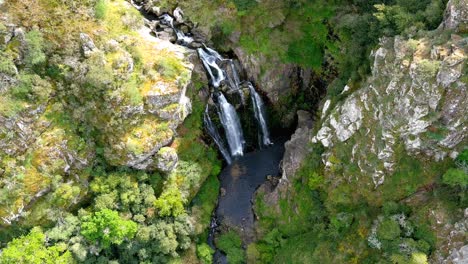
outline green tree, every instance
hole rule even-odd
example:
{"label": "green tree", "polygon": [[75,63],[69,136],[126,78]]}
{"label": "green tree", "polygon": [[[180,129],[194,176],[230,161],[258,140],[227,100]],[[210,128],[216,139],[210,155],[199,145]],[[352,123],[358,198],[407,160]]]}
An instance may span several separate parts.
{"label": "green tree", "polygon": [[218,248],[224,252],[225,252],[227,256],[228,262],[233,264],[242,263],[244,262],[245,258],[244,252],[242,248],[241,249],[242,244],[241,237],[233,231],[229,231],[229,232],[222,235],[219,238],[216,242]]}
{"label": "green tree", "polygon": [[457,168],[450,168],[444,173],[443,178],[443,183],[444,183],[453,187],[458,186],[462,188],[462,189],[466,189],[468,186],[468,175],[464,170]]}
{"label": "green tree", "polygon": [[44,40],[41,32],[37,30],[33,30],[26,33],[26,35],[27,51],[25,57],[25,62],[27,66],[34,66],[38,64],[44,63],[46,60],[46,56],[44,52]]}
{"label": "green tree", "polygon": [[213,255],[214,251],[208,244],[204,243],[197,245],[197,255],[200,261],[204,264],[211,264],[213,261]]}
{"label": "green tree", "polygon": [[399,224],[394,220],[390,219],[388,219],[383,221],[380,225],[378,229],[378,236],[380,239],[389,240],[393,240],[399,237],[401,232]]}
{"label": "green tree", "polygon": [[104,248],[108,248],[112,244],[121,244],[124,240],[133,238],[137,230],[137,224],[130,220],[123,220],[118,214],[118,212],[107,209],[104,209],[91,215],[85,216],[83,217],[83,221],[81,225],[81,234],[89,240],[94,242],[99,241]]}
{"label": "green tree", "polygon": [[185,212],[184,207],[184,201],[180,192],[175,186],[169,186],[154,203],[155,206],[158,210],[160,216],[179,216]]}
{"label": "green tree", "polygon": [[70,252],[66,250],[66,245],[46,247],[46,237],[40,228],[34,227],[28,235],[19,237],[8,243],[7,247],[2,250],[0,254],[0,263],[38,264],[62,264],[75,263],[75,262]]}

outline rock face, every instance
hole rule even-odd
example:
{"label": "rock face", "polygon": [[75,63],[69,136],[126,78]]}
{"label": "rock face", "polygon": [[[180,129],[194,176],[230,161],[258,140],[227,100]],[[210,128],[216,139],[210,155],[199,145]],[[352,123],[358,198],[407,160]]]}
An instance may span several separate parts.
{"label": "rock face", "polygon": [[177,165],[178,161],[178,157],[175,149],[168,147],[164,147],[159,150],[156,156],[156,166],[158,170],[162,171],[167,173],[173,170]]}
{"label": "rock face", "polygon": [[[47,59],[51,64],[60,66],[64,74],[52,81],[50,77],[44,78],[26,69],[27,60],[30,31],[10,23],[7,18],[0,14],[0,209],[0,226],[9,225],[24,219],[38,221],[53,217],[48,210],[44,210],[44,201],[60,204],[65,211],[79,202],[87,195],[90,173],[95,164],[97,153],[108,165],[149,171],[158,170],[168,175],[175,170],[179,162],[176,151],[168,146],[173,142],[178,127],[191,112],[191,101],[186,95],[187,89],[192,88],[192,71],[203,72],[203,67],[198,62],[196,54],[191,50],[151,36],[148,28],[134,30],[133,26],[114,34],[97,30],[93,32],[82,32],[72,36],[76,44],[64,53]],[[130,8],[135,11],[127,2],[114,3],[123,14]],[[41,33],[35,32],[38,44],[37,53],[42,56]],[[27,87],[25,92],[18,93],[18,84]],[[122,22],[128,21],[128,16],[122,16]],[[141,25],[137,20],[132,25]]]}
{"label": "rock face", "polygon": [[302,162],[307,154],[309,153],[309,149],[308,144],[310,140],[310,136],[313,123],[311,114],[305,111],[297,111],[298,121],[298,125],[296,130],[294,134],[292,135],[290,140],[285,143],[285,152],[282,163],[282,179],[287,180],[288,178],[296,173],[298,169],[302,166]]}
{"label": "rock face", "polygon": [[311,133],[312,133],[313,121],[312,115],[308,112],[301,110],[297,112],[298,124],[296,129],[290,140],[284,144],[285,150],[282,161],[281,162],[282,176],[279,181],[275,178],[270,178],[258,188],[254,194],[253,201],[256,201],[257,197],[261,196],[263,201],[276,211],[277,213],[281,212],[279,200],[283,198],[288,191],[290,181],[288,179],[293,178],[296,173],[302,166],[304,160],[310,151],[309,145]]}
{"label": "rock face", "polygon": [[444,20],[440,27],[444,29],[451,29],[457,32],[466,32],[468,29],[468,0],[449,0],[446,11],[444,15]]}
{"label": "rock face", "polygon": [[[468,236],[468,208],[466,208],[464,212],[463,218],[459,221],[453,224],[454,225],[446,223],[443,228],[446,235],[444,236],[443,243],[434,255],[435,255],[434,259],[439,263],[448,264],[463,264],[468,263],[468,246],[467,242]],[[444,251],[449,251],[449,256],[444,259],[443,260]]]}
{"label": "rock face", "polygon": [[96,49],[96,47],[93,41],[88,34],[82,33],[80,33],[80,38],[82,46],[81,48],[82,48],[83,55],[87,58],[89,58],[91,55]]}
{"label": "rock face", "polygon": [[[253,80],[255,84],[257,84],[258,88],[265,92],[269,100],[274,103],[278,103],[281,97],[286,95],[290,90],[292,85],[298,80],[293,77],[297,76],[297,68],[292,65],[283,63],[278,59],[272,61],[266,58],[261,54],[249,54],[239,47],[234,49],[236,55],[247,73],[247,78]],[[266,67],[266,65],[275,65],[275,67]]]}
{"label": "rock face", "polygon": [[351,161],[357,164],[362,175],[370,175],[375,188],[384,183],[386,175],[393,174],[398,157],[395,153],[398,146],[403,145],[406,151],[412,155],[423,155],[428,158],[438,161],[450,156],[454,156],[461,150],[467,130],[467,121],[466,116],[468,101],[465,82],[460,79],[466,59],[466,40],[453,37],[442,45],[434,44],[434,39],[407,40],[397,37],[393,39],[383,39],[373,56],[374,60],[372,75],[363,87],[348,96],[344,102],[335,106],[325,117],[319,130],[312,140],[313,144],[319,142],[327,149],[323,156],[323,161],[327,169],[331,169],[335,164],[333,153],[338,146],[350,152]]}
{"label": "rock face", "polygon": [[[466,148],[468,124],[468,100],[466,74],[468,38],[455,34],[442,38],[445,29],[453,29],[459,33],[466,24],[466,1],[450,1],[444,22],[438,30],[416,40],[401,37],[383,38],[371,57],[371,75],[357,87],[346,86],[342,94],[345,98],[341,100],[325,100],[316,129],[298,128],[286,146],[286,152],[283,161],[283,174],[279,185],[264,184],[257,192],[262,199],[262,208],[271,208],[267,215],[275,217],[283,212],[278,204],[296,192],[297,188],[287,182],[307,184],[304,177],[296,173],[308,154],[313,152],[321,158],[320,171],[326,183],[323,192],[336,200],[326,200],[325,204],[333,206],[364,202],[376,207],[381,207],[384,201],[391,200],[409,202],[404,199],[420,200],[416,208],[427,206],[424,217],[429,220],[431,229],[437,236],[436,252],[432,254],[430,263],[466,263],[466,216],[454,215],[442,204],[427,205],[429,191],[423,185],[431,186],[443,171],[437,171],[438,165],[449,162]],[[431,170],[436,171],[426,178],[419,175]],[[407,183],[416,179],[420,182],[411,186]],[[416,188],[402,191],[398,188]],[[418,175],[412,174],[413,170],[418,170]],[[342,196],[344,201],[335,201]]]}
{"label": "rock face", "polygon": [[[144,40],[148,48],[154,50],[154,56],[162,59],[156,60],[148,60],[144,66],[145,72],[144,77],[147,81],[143,84],[143,88],[137,88],[130,94],[125,88],[114,91],[107,101],[106,105],[114,105],[110,112],[106,109],[93,122],[102,132],[100,139],[104,145],[104,156],[109,163],[116,166],[126,166],[141,170],[151,170],[156,168],[153,164],[154,156],[163,147],[171,143],[174,138],[176,129],[191,112],[191,101],[185,95],[187,88],[190,84],[191,74],[194,67],[192,63],[193,51],[187,49],[164,40],[160,40],[149,35],[149,29],[140,29],[140,38]],[[99,62],[102,68],[106,69],[110,66],[113,77],[126,81],[134,76],[134,62],[131,55],[122,47],[136,40],[128,38],[119,41],[114,39],[109,41],[102,47],[94,47],[92,54],[88,56],[88,60]],[[93,41],[87,37],[84,46],[88,47]],[[167,67],[174,67],[176,72],[168,72],[174,70]],[[163,167],[164,172],[170,167]]]}

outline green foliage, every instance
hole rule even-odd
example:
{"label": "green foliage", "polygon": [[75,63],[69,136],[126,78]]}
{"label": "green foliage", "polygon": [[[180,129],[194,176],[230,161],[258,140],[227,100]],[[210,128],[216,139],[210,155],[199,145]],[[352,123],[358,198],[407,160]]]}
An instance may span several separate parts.
{"label": "green foliage", "polygon": [[141,83],[133,79],[132,80],[127,82],[123,85],[124,93],[126,97],[129,100],[130,104],[135,106],[137,105],[141,105],[143,102],[143,97],[140,91],[139,87]]}
{"label": "green foliage", "polygon": [[302,33],[302,37],[295,40],[290,43],[287,52],[286,61],[296,63],[300,65],[318,70],[323,63],[325,47],[333,45],[328,39],[329,32],[327,26],[324,21],[333,15],[335,6],[331,3],[324,3],[321,1],[312,2],[304,1],[302,8],[294,9],[291,15],[296,16],[300,16],[303,21],[300,29]]}
{"label": "green foliage", "polygon": [[32,75],[21,75],[19,84],[15,86],[12,90],[12,95],[19,99],[27,99],[33,88],[33,83],[32,83],[34,76]]}
{"label": "green foliage", "polygon": [[137,9],[127,9],[125,13],[121,18],[122,22],[126,29],[131,30],[137,30],[143,26],[144,26],[143,20],[140,14]]}
{"label": "green foliage", "polygon": [[192,214],[197,217],[197,224],[203,226],[200,228],[205,229],[209,227],[213,210],[215,209],[219,191],[220,185],[217,175],[213,174],[207,178],[192,202]]}
{"label": "green foliage", "polygon": [[169,79],[174,79],[181,76],[185,69],[184,65],[182,63],[179,59],[172,56],[163,56],[159,58],[157,63],[155,67],[156,69],[164,78]]}
{"label": "green foliage", "polygon": [[432,61],[424,59],[419,62],[418,63],[418,70],[421,74],[427,78],[435,77],[436,74],[440,66],[440,62],[438,61]]}
{"label": "green foliage", "polygon": [[232,0],[236,6],[238,11],[246,11],[250,9],[255,7],[257,5],[257,1],[253,0]]}
{"label": "green foliage", "polygon": [[230,231],[226,233],[221,235],[216,241],[217,248],[221,249],[225,254],[226,252],[227,258],[229,263],[236,264],[243,263],[245,260],[245,256],[244,251],[241,246],[242,246],[242,242],[241,239],[237,233],[233,231]]}
{"label": "green foliage", "polygon": [[95,14],[94,15],[96,19],[102,20],[105,18],[106,10],[106,0],[97,0],[94,7],[95,10]]}
{"label": "green foliage", "polygon": [[443,174],[442,178],[442,182],[447,185],[452,187],[459,196],[460,200],[460,205],[463,206],[468,200],[466,195],[468,187],[468,150],[464,149],[458,156],[455,160],[455,167],[450,168]]}
{"label": "green foliage", "polygon": [[375,7],[377,11],[374,15],[379,21],[382,32],[388,35],[397,34],[422,29],[434,29],[437,27],[441,20],[445,6],[445,1],[439,0],[432,0],[416,1],[412,0],[408,1],[397,0],[394,5],[376,4]]}
{"label": "green foliage", "polygon": [[286,241],[283,236],[278,229],[275,228],[265,235],[263,239],[255,244],[248,245],[247,254],[247,258],[249,262],[256,263],[272,263],[274,259],[275,254],[279,252]]}
{"label": "green foliage", "polygon": [[[141,261],[153,262],[167,262],[168,257],[177,257],[178,255],[177,251],[184,250],[190,247],[191,226],[190,221],[187,215],[181,215],[172,219],[168,218],[162,219],[155,219],[151,225],[140,225],[137,233],[135,237],[135,241],[133,245],[134,249],[125,249],[125,246],[121,249],[126,251],[121,255],[121,262],[126,263],[133,261],[137,258]],[[139,251],[137,256],[133,256],[135,248]]]}
{"label": "green foliage", "polygon": [[96,212],[91,215],[84,216],[81,225],[81,234],[90,241],[99,242],[104,248],[108,248],[112,244],[120,245],[125,239],[132,239],[137,231],[137,224],[130,220],[125,220],[120,217],[117,211],[113,211],[108,209],[103,209],[103,210]]}
{"label": "green foliage", "polygon": [[0,73],[3,73],[9,75],[13,75],[17,74],[16,66],[15,65],[13,61],[8,54],[1,51],[0,52]]}
{"label": "green foliage", "polygon": [[393,240],[399,237],[400,235],[400,227],[398,223],[394,220],[390,219],[388,219],[381,223],[379,227],[378,232],[378,236],[380,239],[389,240]]}
{"label": "green foliage", "polygon": [[456,159],[456,163],[460,165],[457,165],[461,167],[465,166],[468,166],[468,149],[465,149],[458,155]]}
{"label": "green foliage", "polygon": [[66,248],[61,245],[46,247],[46,237],[40,228],[37,227],[32,229],[29,234],[12,240],[0,253],[0,263],[38,264],[54,264],[76,263],[69,251],[66,251]]}
{"label": "green foliage", "polygon": [[309,188],[310,188],[313,190],[319,188],[324,182],[324,177],[320,175],[316,172],[312,172],[309,176],[308,183]]}
{"label": "green foliage", "polygon": [[174,186],[168,186],[164,191],[158,199],[154,203],[155,208],[157,209],[160,216],[178,216],[185,213],[184,206],[185,199],[183,199],[180,191]]}
{"label": "green foliage", "polygon": [[[95,177],[90,186],[95,196],[95,201],[94,206],[96,210],[109,209],[118,209],[122,211],[130,212],[136,215],[140,214],[146,216],[149,209],[153,208],[156,199],[154,189],[159,187],[157,183],[158,179],[160,179],[158,175],[149,175],[142,173],[120,172],[122,173],[112,173]],[[147,182],[152,180],[155,181],[154,187]]]}
{"label": "green foliage", "polygon": [[[307,232],[302,234],[298,234],[285,240],[281,248],[277,249],[277,253],[274,257],[272,262],[260,262],[263,263],[292,263],[292,261],[298,263],[335,263],[330,259],[326,259],[327,254],[328,254],[326,250],[319,249],[315,249],[319,240],[318,237],[319,232]],[[314,258],[314,248],[316,251],[320,251],[320,255],[324,259],[318,259]]]}
{"label": "green foliage", "polygon": [[197,256],[200,261],[204,264],[211,264],[213,261],[213,255],[215,251],[207,244],[206,243],[202,243],[202,244],[197,245]]}
{"label": "green foliage", "polygon": [[464,189],[468,188],[468,175],[466,171],[461,169],[455,168],[450,168],[444,173],[443,178],[443,183],[444,183],[453,187],[458,186]]}
{"label": "green foliage", "polygon": [[27,66],[31,67],[40,64],[44,63],[46,60],[46,56],[44,52],[44,40],[41,32],[37,30],[32,30],[26,33],[26,35],[27,51],[24,60]]}

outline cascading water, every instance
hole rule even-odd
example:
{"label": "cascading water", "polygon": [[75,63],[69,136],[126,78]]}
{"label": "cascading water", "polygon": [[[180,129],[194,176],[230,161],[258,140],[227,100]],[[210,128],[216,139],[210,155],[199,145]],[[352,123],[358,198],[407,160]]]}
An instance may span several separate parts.
{"label": "cascading water", "polygon": [[249,81],[248,85],[250,92],[250,96],[252,101],[255,117],[260,127],[260,133],[261,141],[260,145],[267,146],[272,144],[272,143],[269,137],[269,132],[266,120],[266,115],[263,101],[260,96],[255,90],[252,84]]}
{"label": "cascading water", "polygon": [[[256,188],[264,181],[267,175],[278,174],[278,164],[284,151],[281,144],[255,152],[247,153],[245,157],[236,158],[243,155],[245,142],[240,121],[234,106],[229,103],[221,90],[225,91],[221,85],[227,85],[232,92],[239,92],[242,105],[246,105],[244,93],[247,84],[249,89],[255,117],[259,125],[259,136],[260,146],[267,146],[273,144],[270,140],[263,101],[250,82],[242,82],[234,60],[225,59],[216,51],[207,47],[200,42],[186,35],[174,26],[174,16],[181,24],[183,14],[181,10],[175,9],[173,18],[168,13],[159,17],[160,23],[166,26],[157,29],[170,27],[174,30],[178,44],[191,48],[202,47],[197,49],[199,56],[210,79],[210,84],[214,89],[212,97],[227,140],[224,140],[209,115],[209,105],[206,106],[203,118],[206,131],[210,135],[228,164],[232,164],[234,156],[236,159],[235,164],[228,166],[220,176],[222,187],[228,191],[228,195],[219,195],[217,208],[213,214],[208,240],[209,245],[216,250],[214,257],[214,263],[223,264],[228,263],[227,258],[213,243],[217,230],[217,220],[227,219],[242,231],[245,237],[253,233],[254,219],[251,201]],[[249,169],[242,170],[242,175],[235,176],[231,174],[240,170],[232,170],[233,166],[244,166]],[[190,104],[184,95],[180,100],[181,105]],[[247,109],[241,105],[241,109]]]}
{"label": "cascading water", "polygon": [[226,136],[230,150],[232,156],[243,156],[243,148],[245,143],[242,128],[238,117],[235,108],[229,103],[221,92],[219,92],[218,97],[219,110],[218,112],[220,119],[225,131]]}
{"label": "cascading water", "polygon": [[[216,51],[204,45],[197,49],[200,58],[209,77],[211,85],[215,88],[215,92],[217,96],[217,111],[223,126],[229,149],[228,151],[222,138],[213,123],[211,119],[207,108],[204,114],[204,119],[205,127],[219,149],[221,153],[228,163],[231,163],[232,157],[243,156],[245,142],[242,129],[239,118],[234,107],[230,104],[222,93],[218,89],[225,80],[231,89],[239,93],[242,105],[245,105],[245,101],[244,94],[236,65],[232,59],[225,59]],[[267,146],[272,144],[269,134],[263,101],[249,81],[248,85],[253,106],[254,114],[259,126],[259,146]],[[181,31],[174,26],[174,18],[168,14],[164,14],[158,18],[162,23],[172,28],[176,34],[178,44],[183,45],[187,45],[194,41],[191,37],[187,36]]]}
{"label": "cascading water", "polygon": [[230,154],[227,149],[226,150],[225,144],[220,135],[217,129],[213,123],[209,115],[208,109],[208,105],[207,104],[205,111],[203,118],[204,118],[204,123],[207,130],[209,134],[212,138],[215,143],[228,164],[231,164],[232,160]]}
{"label": "cascading water", "polygon": [[229,83],[232,89],[236,90],[239,94],[241,99],[242,104],[245,105],[245,100],[243,91],[240,88],[240,80],[236,66],[233,60],[231,59],[229,60],[230,74],[228,75]]}
{"label": "cascading water", "polygon": [[187,36],[182,32],[176,28],[174,26],[174,18],[171,16],[167,14],[162,14],[164,15],[160,16],[160,21],[165,24],[169,26],[173,29],[176,34],[177,39],[177,43],[181,45],[187,45],[193,42],[194,41],[192,37]]}
{"label": "cascading water", "polygon": [[224,59],[217,52],[207,47],[203,47],[205,48],[198,48],[197,50],[201,60],[204,66],[210,77],[211,83],[213,87],[217,88],[220,86],[221,82],[225,80],[225,73],[217,63],[218,61],[222,61]]}

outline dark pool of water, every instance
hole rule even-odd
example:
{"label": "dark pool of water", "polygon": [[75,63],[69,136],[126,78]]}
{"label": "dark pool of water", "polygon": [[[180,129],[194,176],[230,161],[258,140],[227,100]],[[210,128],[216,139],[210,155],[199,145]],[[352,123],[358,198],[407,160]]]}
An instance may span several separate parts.
{"label": "dark pool of water", "polygon": [[[263,149],[248,153],[232,162],[232,164],[224,168],[219,176],[222,190],[218,200],[218,205],[215,214],[216,220],[220,226],[225,226],[234,227],[241,236],[245,242],[253,241],[255,237],[254,230],[254,215],[252,209],[252,202],[253,194],[260,185],[266,181],[268,175],[275,176],[280,175],[280,162],[283,157],[285,139],[276,139],[273,145]],[[224,258],[218,252],[215,256],[215,263],[226,263]]]}

